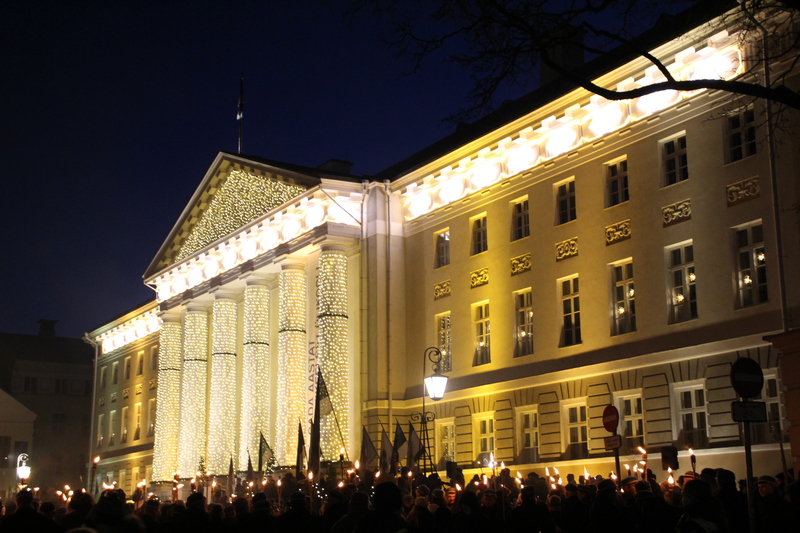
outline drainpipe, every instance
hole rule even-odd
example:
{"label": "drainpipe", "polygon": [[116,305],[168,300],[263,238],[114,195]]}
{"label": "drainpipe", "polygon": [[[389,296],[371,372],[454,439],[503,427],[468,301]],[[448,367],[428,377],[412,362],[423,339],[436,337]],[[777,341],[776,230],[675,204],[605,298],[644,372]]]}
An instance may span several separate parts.
{"label": "drainpipe", "polygon": [[[93,372],[92,405],[90,417],[90,429],[88,453],[87,477],[89,490],[91,493],[94,481],[92,476],[93,464],[93,458],[92,454],[93,448],[92,444],[95,433],[95,417],[94,408],[97,404],[97,396],[98,362],[100,355],[100,343],[96,342],[90,337],[88,333],[84,333],[82,340],[93,347],[95,352],[93,360]],[[95,497],[94,493],[91,497]]]}
{"label": "drainpipe", "polygon": [[389,429],[391,432],[391,422],[393,413],[392,392],[391,342],[391,214],[390,203],[391,193],[389,180],[384,180],[385,208],[386,230],[386,247],[385,251],[386,269],[386,357],[386,375],[388,406],[388,423]]}

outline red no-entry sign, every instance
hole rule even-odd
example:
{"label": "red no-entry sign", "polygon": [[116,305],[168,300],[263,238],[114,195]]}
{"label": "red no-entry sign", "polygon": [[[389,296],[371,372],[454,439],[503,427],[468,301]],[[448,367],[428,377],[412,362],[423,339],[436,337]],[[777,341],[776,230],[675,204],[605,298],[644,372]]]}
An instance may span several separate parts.
{"label": "red no-entry sign", "polygon": [[752,398],[759,395],[763,387],[764,380],[762,370],[760,366],[755,360],[743,357],[736,360],[731,367],[731,373],[730,377],[733,388],[742,398]]}
{"label": "red no-entry sign", "polygon": [[603,425],[606,430],[613,434],[617,431],[619,420],[619,414],[617,408],[610,404],[606,406],[603,412]]}

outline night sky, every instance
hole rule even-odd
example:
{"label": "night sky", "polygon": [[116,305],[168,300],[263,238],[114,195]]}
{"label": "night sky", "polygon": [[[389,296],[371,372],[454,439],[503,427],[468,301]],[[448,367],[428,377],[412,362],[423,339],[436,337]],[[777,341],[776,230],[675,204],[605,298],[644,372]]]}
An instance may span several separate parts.
{"label": "night sky", "polygon": [[58,319],[57,336],[79,336],[155,296],[140,279],[219,150],[236,151],[238,131],[236,115],[240,73],[245,79],[244,153],[314,167],[331,158],[350,159],[355,175],[374,174],[451,132],[454,126],[440,122],[466,104],[468,76],[452,65],[430,62],[419,75],[403,76],[410,64],[378,42],[383,30],[364,13],[352,24],[344,16],[345,2],[317,1],[121,2],[16,0],[0,4],[0,100],[1,206],[3,303],[0,307],[0,332],[36,334],[38,319]]}

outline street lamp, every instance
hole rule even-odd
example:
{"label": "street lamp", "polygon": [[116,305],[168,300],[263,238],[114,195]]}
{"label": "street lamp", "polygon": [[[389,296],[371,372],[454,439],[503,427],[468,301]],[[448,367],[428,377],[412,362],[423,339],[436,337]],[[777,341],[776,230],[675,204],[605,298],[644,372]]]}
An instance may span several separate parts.
{"label": "street lamp", "polygon": [[[425,411],[425,401],[426,391],[432,400],[437,401],[443,398],[446,388],[448,378],[440,374],[441,366],[440,365],[443,355],[439,348],[435,347],[430,347],[425,350],[423,358],[423,380],[424,388],[422,396],[422,408],[421,412],[412,412],[410,416],[412,421],[421,423],[423,444],[422,459],[422,465],[423,473],[427,475],[429,465],[433,471],[433,462],[429,450],[429,445],[428,422],[433,422],[435,419],[435,414],[431,411]],[[427,360],[432,363],[433,374],[427,377]]]}
{"label": "street lamp", "polygon": [[20,479],[20,484],[23,488],[27,485],[27,481],[30,476],[31,471],[31,467],[26,464],[29,458],[27,454],[23,453],[18,455],[17,460],[17,467],[16,469],[17,475]]}

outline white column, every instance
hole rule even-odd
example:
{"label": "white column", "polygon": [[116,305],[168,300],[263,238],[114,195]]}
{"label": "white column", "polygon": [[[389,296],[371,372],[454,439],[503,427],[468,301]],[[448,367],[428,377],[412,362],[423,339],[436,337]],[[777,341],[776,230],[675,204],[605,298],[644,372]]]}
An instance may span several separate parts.
{"label": "white column", "polygon": [[210,382],[208,432],[208,472],[213,475],[227,474],[230,462],[236,453],[237,403],[236,360],[237,335],[237,301],[229,295],[218,293],[213,304],[211,369]]}
{"label": "white column", "polygon": [[207,461],[207,424],[206,418],[208,359],[208,314],[206,308],[189,305],[184,321],[183,367],[181,389],[181,414],[179,456],[178,467],[183,477],[191,477],[196,473],[201,457]]}
{"label": "white column", "polygon": [[349,450],[350,405],[353,392],[349,382],[347,294],[347,258],[343,250],[333,245],[323,245],[319,261],[319,274],[317,282],[317,295],[318,353],[320,364],[334,412],[321,419],[321,439],[323,456],[327,458],[338,458],[342,446]]}
{"label": "white column", "polygon": [[297,447],[297,433],[298,423],[304,419],[306,394],[307,358],[306,328],[307,322],[307,282],[304,264],[284,264],[279,279],[279,303],[277,420],[276,451],[278,464],[291,465],[295,463]]}
{"label": "white column", "polygon": [[268,444],[274,448],[275,444],[269,426],[270,402],[270,376],[269,315],[270,296],[268,287],[255,280],[248,280],[244,293],[244,322],[242,371],[239,452],[238,462],[240,471],[246,469],[248,448],[253,459],[254,468],[258,467],[259,434],[263,434]]}
{"label": "white column", "polygon": [[157,482],[170,481],[178,467],[178,440],[180,421],[180,405],[181,365],[183,330],[179,319],[164,317],[159,336],[158,378],[152,474],[152,480]]}

